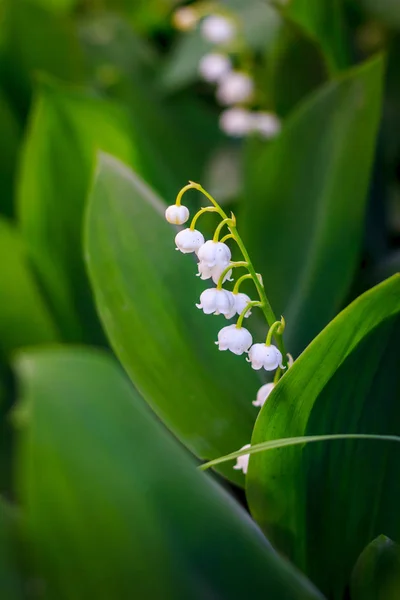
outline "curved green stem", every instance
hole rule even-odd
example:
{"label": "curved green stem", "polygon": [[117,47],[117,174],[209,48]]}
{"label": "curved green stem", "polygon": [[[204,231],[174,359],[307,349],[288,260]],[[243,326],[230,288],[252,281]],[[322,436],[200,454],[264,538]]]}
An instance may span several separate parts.
{"label": "curved green stem", "polygon": [[213,240],[214,242],[218,242],[220,233],[224,226],[228,226],[233,223],[232,219],[228,218],[226,218],[222,220],[217,227],[214,233]]}
{"label": "curved green stem", "polygon": [[240,261],[236,262],[231,262],[222,272],[220,277],[218,281],[217,288],[218,290],[222,289],[222,287],[224,280],[225,275],[233,268],[242,267],[247,267],[247,263],[243,261]]}
{"label": "curved green stem", "polygon": [[233,294],[237,294],[239,291],[240,286],[243,281],[249,279],[253,279],[252,275],[249,273],[247,273],[240,277],[235,284],[235,285],[233,289]]}
{"label": "curved green stem", "polygon": [[271,341],[273,336],[280,336],[283,334],[285,326],[285,321],[283,317],[282,317],[281,321],[276,321],[270,328],[267,335],[265,345],[266,343],[266,347],[271,345]]}
{"label": "curved green stem", "polygon": [[236,328],[241,328],[243,320],[248,312],[252,307],[261,307],[262,303],[258,301],[252,301],[247,304],[245,308],[241,313],[236,324]]}
{"label": "curved green stem", "polygon": [[229,239],[234,239],[234,238],[233,234],[230,233],[226,235],[220,240],[222,242],[220,243],[224,243]]}
{"label": "curved green stem", "polygon": [[189,228],[194,231],[197,220],[200,216],[207,212],[217,212],[217,209],[214,207],[203,207],[196,213],[192,220]]}

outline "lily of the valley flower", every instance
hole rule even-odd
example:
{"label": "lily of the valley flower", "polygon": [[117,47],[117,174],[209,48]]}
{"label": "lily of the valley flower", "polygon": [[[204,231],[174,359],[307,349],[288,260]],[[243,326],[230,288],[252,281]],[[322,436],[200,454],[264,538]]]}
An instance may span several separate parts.
{"label": "lily of the valley flower", "polygon": [[276,384],[272,383],[267,383],[260,388],[257,393],[257,397],[255,401],[252,402],[253,405],[258,407],[262,407],[273,390]]}
{"label": "lily of the valley flower", "polygon": [[238,138],[243,137],[250,133],[252,131],[253,125],[252,113],[244,108],[238,107],[225,109],[220,116],[219,124],[222,131],[229,136]]}
{"label": "lily of the valley flower", "polygon": [[[218,284],[220,278],[225,268],[216,264],[214,267],[210,267],[202,261],[198,262],[198,275],[202,280],[206,280],[211,278],[215,284]],[[232,270],[230,270],[224,275],[223,282],[227,281],[232,281],[231,276],[232,274]]]}
{"label": "lily of the valley flower", "polygon": [[282,362],[282,353],[273,345],[268,346],[265,344],[257,343],[250,348],[248,362],[250,362],[253,369],[258,370],[262,368],[268,371],[272,371],[279,367],[284,369]]}
{"label": "lily of the valley flower", "polygon": [[175,248],[183,253],[197,252],[200,247],[204,244],[204,236],[198,231],[187,228],[177,233],[175,241],[177,248]]}
{"label": "lily of the valley flower", "polygon": [[266,139],[269,139],[275,137],[279,133],[281,128],[281,124],[279,118],[275,114],[266,112],[259,112],[253,114],[253,130],[259,134]]}
{"label": "lily of the valley flower", "polygon": [[221,80],[216,93],[218,101],[223,105],[232,105],[245,102],[251,99],[254,91],[254,83],[250,76],[244,73],[231,71]]}
{"label": "lily of the valley flower", "polygon": [[185,223],[189,218],[190,214],[188,208],[185,206],[175,204],[168,207],[165,212],[165,217],[168,222],[172,224],[181,225]]}
{"label": "lily of the valley flower", "polygon": [[[236,465],[232,469],[238,470],[242,470],[244,474],[247,474],[248,466],[249,462],[250,454],[245,454],[245,455],[238,457],[236,461]],[[246,444],[239,450],[244,450],[250,448],[251,446],[250,444]]]}
{"label": "lily of the valley flower", "polygon": [[203,262],[207,266],[211,268],[218,265],[224,268],[227,267],[231,259],[231,252],[229,248],[225,243],[221,242],[214,242],[212,239],[206,242],[199,248],[198,255],[199,260]]}
{"label": "lily of the valley flower", "polygon": [[[239,315],[242,313],[251,301],[250,297],[246,294],[240,292],[235,294],[234,295],[236,313]],[[248,318],[251,314],[251,309],[249,308],[245,315],[245,318]]]}
{"label": "lily of the valley flower", "polygon": [[173,19],[173,24],[175,28],[181,31],[189,31],[193,29],[196,25],[198,21],[198,14],[193,8],[189,7],[181,7],[174,12]]}
{"label": "lily of the valley flower", "polygon": [[249,331],[242,327],[237,328],[236,324],[224,327],[220,332],[219,331],[217,344],[220,351],[229,350],[238,356],[248,351],[252,343],[252,337]]}
{"label": "lily of the valley flower", "polygon": [[217,315],[221,314],[230,319],[235,313],[234,308],[234,300],[232,292],[223,289],[209,288],[202,292],[200,299],[200,303],[195,305],[206,314],[213,314]]}
{"label": "lily of the valley flower", "polygon": [[236,29],[234,23],[230,20],[221,15],[209,15],[202,21],[201,28],[201,34],[205,40],[213,44],[225,44],[231,41],[234,37],[236,33]]}
{"label": "lily of the valley flower", "polygon": [[230,59],[226,55],[219,53],[209,53],[202,57],[199,64],[199,72],[205,81],[212,83],[216,83],[230,71],[232,65]]}

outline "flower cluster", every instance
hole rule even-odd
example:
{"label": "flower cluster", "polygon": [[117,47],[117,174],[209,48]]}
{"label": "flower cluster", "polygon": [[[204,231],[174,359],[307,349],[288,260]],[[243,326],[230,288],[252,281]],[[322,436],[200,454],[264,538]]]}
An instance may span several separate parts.
{"label": "flower cluster", "polygon": [[220,127],[228,136],[241,138],[253,132],[266,139],[270,139],[280,132],[280,122],[277,116],[270,112],[254,110],[254,104],[257,99],[257,92],[254,81],[249,71],[248,64],[246,70],[234,64],[233,56],[238,64],[242,55],[249,54],[242,39],[240,22],[234,15],[229,13],[225,7],[218,12],[214,7],[214,12],[210,13],[210,4],[198,2],[189,6],[179,8],[174,12],[173,23],[176,28],[182,31],[190,31],[199,25],[202,37],[215,48],[202,57],[198,66],[199,75],[207,82],[216,86],[216,99],[222,106],[226,107],[220,115]]}
{"label": "flower cluster", "polygon": [[[239,235],[234,214],[229,218],[211,195],[198,184],[190,181],[178,194],[175,204],[167,208],[165,212],[166,220],[171,224],[182,225],[188,221],[190,215],[187,207],[181,204],[182,197],[190,188],[200,191],[213,205],[201,208],[192,219],[189,227],[181,230],[175,236],[176,249],[184,254],[193,253],[198,257],[197,274],[202,280],[212,280],[215,286],[207,288],[201,293],[199,302],[195,305],[207,315],[222,315],[228,320],[236,317],[236,323],[225,326],[219,331],[216,343],[220,351],[229,351],[239,356],[247,353],[247,360],[254,370],[276,371],[273,383],[264,384],[258,391],[253,406],[262,407],[287,367],[293,363],[292,357],[284,352],[282,336],[285,326],[283,317],[277,321],[267,298],[261,276],[254,269],[247,251]],[[252,308],[261,308],[269,325],[269,329],[264,343],[253,343],[253,337],[249,330],[243,326],[244,319],[251,316]],[[201,232],[195,227],[198,220],[205,212],[215,212],[222,218],[216,229],[212,239],[206,240]],[[258,300],[253,300],[246,294],[240,291],[240,286],[246,280],[252,280],[258,295]],[[232,261],[231,249],[226,242],[230,239],[236,243],[243,257],[243,261]],[[225,289],[224,284],[234,280],[232,276],[237,268],[244,268],[247,272],[237,279],[232,290]],[[249,454],[239,457],[234,468],[247,472]],[[229,231],[221,240],[220,236],[224,228]],[[271,344],[273,336],[277,340],[278,346]]]}

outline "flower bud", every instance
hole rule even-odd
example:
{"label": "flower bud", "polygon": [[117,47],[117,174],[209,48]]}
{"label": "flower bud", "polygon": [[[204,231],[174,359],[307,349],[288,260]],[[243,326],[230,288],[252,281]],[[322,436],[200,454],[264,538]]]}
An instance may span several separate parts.
{"label": "flower bud", "polygon": [[188,208],[185,206],[179,205],[181,206],[173,205],[166,208],[165,217],[168,222],[172,224],[181,225],[185,223],[189,218],[190,214]]}
{"label": "flower bud", "polygon": [[216,93],[218,101],[223,105],[231,105],[245,102],[251,99],[254,89],[253,81],[247,74],[239,72],[230,72],[221,80]]}
{"label": "flower bud", "polygon": [[266,139],[269,139],[274,137],[279,133],[281,128],[281,124],[279,118],[275,114],[266,112],[257,112],[259,113],[254,113],[252,117],[253,121],[253,125],[252,129]]}
{"label": "flower bud", "polygon": [[267,383],[260,388],[257,393],[257,397],[255,401],[252,402],[253,405],[258,407],[262,407],[271,393],[275,386],[275,384],[273,383]]}
{"label": "flower bud", "polygon": [[200,247],[204,244],[204,236],[198,231],[187,228],[177,233],[175,241],[177,248],[175,248],[183,253],[197,252]]}
{"label": "flower bud", "polygon": [[250,133],[253,127],[252,113],[244,108],[235,107],[224,110],[220,116],[219,123],[221,129],[226,135],[239,138],[245,136]]}
{"label": "flower bud", "polygon": [[252,343],[252,337],[249,331],[242,327],[238,328],[235,323],[234,325],[227,326],[220,330],[218,337],[218,342],[216,342],[220,351],[229,350],[237,355],[241,355],[249,349]]}
{"label": "flower bud", "polygon": [[176,10],[173,15],[173,20],[172,20],[174,27],[180,31],[189,31],[194,29],[198,21],[198,14],[193,8],[189,7],[181,7]]}
{"label": "flower bud", "polygon": [[234,307],[234,301],[232,292],[223,289],[219,290],[215,288],[208,288],[202,292],[200,299],[200,303],[195,305],[206,314],[213,314],[217,315],[221,314],[226,316],[231,315]]}
{"label": "flower bud", "polygon": [[[244,474],[247,474],[248,466],[249,462],[250,454],[246,454],[242,456],[241,456],[236,459],[236,464],[233,468],[233,469],[238,470],[242,470]],[[246,444],[239,450],[244,450],[250,448],[251,446],[250,444]]]}
{"label": "flower bud", "polygon": [[231,61],[226,55],[219,53],[209,53],[202,57],[199,64],[199,72],[205,81],[212,83],[216,83],[231,70]]}
{"label": "flower bud", "polygon": [[205,40],[213,44],[225,44],[229,42],[234,38],[236,31],[234,23],[230,20],[220,15],[209,15],[202,21],[201,28],[201,34]]}

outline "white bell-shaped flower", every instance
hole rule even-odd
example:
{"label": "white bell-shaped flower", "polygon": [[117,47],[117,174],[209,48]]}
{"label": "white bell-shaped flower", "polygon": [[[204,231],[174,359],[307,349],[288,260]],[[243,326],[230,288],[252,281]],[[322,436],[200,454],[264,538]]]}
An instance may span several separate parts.
{"label": "white bell-shaped flower", "polygon": [[188,209],[186,206],[178,205],[175,204],[168,207],[165,212],[165,217],[168,222],[172,224],[181,225],[185,223],[189,218],[190,214]]}
{"label": "white bell-shaped flower", "polygon": [[231,314],[234,307],[234,301],[232,292],[223,289],[209,288],[202,292],[200,299],[200,303],[195,305],[206,314],[213,314],[217,315],[221,314],[226,316]]}
{"label": "white bell-shaped flower", "polygon": [[252,343],[252,337],[249,331],[242,327],[237,327],[235,324],[227,326],[219,331],[217,344],[220,351],[229,350],[237,355],[241,355],[249,349]]}
{"label": "white bell-shaped flower", "polygon": [[239,138],[248,135],[253,129],[253,121],[251,112],[241,107],[235,107],[224,110],[220,116],[219,123],[220,128],[226,135]]}
{"label": "white bell-shaped flower", "polygon": [[[242,470],[244,474],[247,474],[250,455],[251,454],[246,454],[242,456],[241,456],[236,459],[236,463],[233,468],[233,469],[238,470]],[[250,448],[251,446],[250,444],[246,444],[239,450],[244,450]]]}
{"label": "white bell-shaped flower", "polygon": [[182,7],[177,9],[174,13],[173,18],[173,24],[175,28],[181,31],[189,31],[193,29],[196,25],[198,21],[198,14],[193,8],[189,7]]}
{"label": "white bell-shaped flower", "polygon": [[231,71],[220,82],[216,93],[218,101],[223,105],[232,105],[245,102],[251,99],[254,91],[254,83],[250,76],[244,73]]}
{"label": "white bell-shaped flower", "polygon": [[219,266],[224,269],[228,266],[231,259],[231,252],[229,248],[225,243],[219,242],[215,242],[212,240],[208,240],[199,248],[198,252],[198,256],[199,260],[203,262],[207,266],[211,268],[215,266]]}
{"label": "white bell-shaped flower", "polygon": [[202,21],[201,28],[201,34],[205,40],[213,44],[225,44],[231,41],[235,37],[236,30],[234,22],[221,15],[209,15]]}
{"label": "white bell-shaped flower", "polygon": [[204,80],[210,83],[216,83],[231,70],[231,62],[228,56],[220,53],[209,53],[202,57],[199,64],[199,72]]}
{"label": "white bell-shaped flower", "polygon": [[[207,264],[202,261],[198,262],[198,272],[197,276],[199,276],[202,280],[206,280],[211,278],[215,284],[218,284],[220,278],[225,268],[217,265],[213,267],[209,267]],[[226,281],[232,281],[231,277],[232,273],[232,269],[230,269],[224,276],[222,283]],[[236,312],[234,310],[232,317]]]}
{"label": "white bell-shaped flower", "polygon": [[[236,312],[239,316],[242,313],[251,301],[250,297],[246,294],[242,293],[238,292],[240,293],[234,294]],[[245,313],[245,318],[248,318],[251,314],[251,308]]]}
{"label": "white bell-shaped flower", "polygon": [[175,239],[176,249],[181,251],[182,253],[186,253],[197,252],[200,247],[204,244],[204,236],[198,231],[187,228],[177,233]]}
{"label": "white bell-shaped flower", "polygon": [[283,369],[282,359],[282,355],[278,349],[272,345],[268,346],[265,344],[257,343],[250,348],[248,362],[250,362],[253,369],[258,370],[262,368],[268,371],[274,371],[278,366]]}
{"label": "white bell-shaped flower", "polygon": [[281,124],[279,118],[275,114],[266,112],[259,112],[253,114],[253,130],[259,134],[266,139],[269,139],[274,137],[280,132],[281,128]]}
{"label": "white bell-shaped flower", "polygon": [[252,402],[253,405],[258,407],[262,407],[271,393],[275,386],[275,384],[273,383],[268,383],[264,385],[258,390],[256,400]]}

